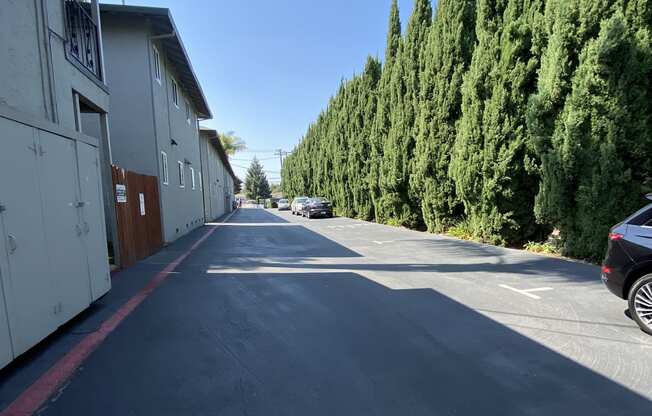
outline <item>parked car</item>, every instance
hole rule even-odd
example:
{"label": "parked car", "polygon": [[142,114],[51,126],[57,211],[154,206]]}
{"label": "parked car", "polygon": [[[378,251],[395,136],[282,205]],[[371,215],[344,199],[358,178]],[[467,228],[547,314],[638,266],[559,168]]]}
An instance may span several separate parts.
{"label": "parked car", "polygon": [[295,197],[292,202],[291,205],[291,213],[294,215],[300,215],[302,212],[303,205],[308,199],[308,197],[301,196],[299,197]]}
{"label": "parked car", "polygon": [[286,199],[280,199],[277,204],[277,207],[279,211],[284,210],[289,210],[290,208],[290,204],[288,200]]}
{"label": "parked car", "polygon": [[303,204],[302,209],[302,216],[309,218],[316,217],[318,216],[331,218],[333,215],[331,204],[329,201],[323,198],[310,198]]}
{"label": "parked car", "polygon": [[[616,226],[610,230],[607,252],[603,263],[601,276],[603,281],[609,290],[616,295],[628,301],[628,310],[629,314],[645,333],[652,335],[652,202]],[[647,199],[652,201],[652,194],[648,194]]]}

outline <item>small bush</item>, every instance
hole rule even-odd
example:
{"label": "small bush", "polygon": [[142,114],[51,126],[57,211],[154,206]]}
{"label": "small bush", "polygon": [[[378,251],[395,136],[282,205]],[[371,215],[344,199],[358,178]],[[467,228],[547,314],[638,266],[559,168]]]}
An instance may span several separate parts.
{"label": "small bush", "polygon": [[468,220],[462,220],[455,225],[451,227],[447,230],[445,234],[457,238],[465,240],[476,241],[480,240],[474,235],[472,226]]}
{"label": "small bush", "polygon": [[559,255],[561,254],[559,249],[554,243],[549,241],[545,242],[536,242],[530,241],[524,245],[525,250],[536,253]]}

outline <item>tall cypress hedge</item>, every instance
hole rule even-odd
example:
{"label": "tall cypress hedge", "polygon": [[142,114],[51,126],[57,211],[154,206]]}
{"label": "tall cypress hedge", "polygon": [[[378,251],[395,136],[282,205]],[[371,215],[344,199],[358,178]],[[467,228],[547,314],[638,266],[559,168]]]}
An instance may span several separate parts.
{"label": "tall cypress hedge", "polygon": [[401,32],[397,2],[392,0],[384,63],[369,57],[362,73],[344,82],[282,167],[283,190],[289,195],[322,195],[332,199],[339,214],[412,227],[426,226],[430,231],[441,232],[461,223],[478,239],[502,245],[545,239],[553,229],[559,230],[565,254],[597,260],[603,255],[609,227],[645,203],[643,195],[652,191],[652,7],[647,0],[439,0],[433,19],[430,0],[417,0],[404,36]]}

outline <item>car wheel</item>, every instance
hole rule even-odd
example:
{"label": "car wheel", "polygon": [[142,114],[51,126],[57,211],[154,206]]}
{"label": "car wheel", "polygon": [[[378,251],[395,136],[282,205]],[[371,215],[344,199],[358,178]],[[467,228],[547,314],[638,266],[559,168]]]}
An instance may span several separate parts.
{"label": "car wheel", "polygon": [[648,334],[652,335],[652,273],[644,276],[635,283],[630,290],[628,300],[629,310],[632,317],[642,330]]}

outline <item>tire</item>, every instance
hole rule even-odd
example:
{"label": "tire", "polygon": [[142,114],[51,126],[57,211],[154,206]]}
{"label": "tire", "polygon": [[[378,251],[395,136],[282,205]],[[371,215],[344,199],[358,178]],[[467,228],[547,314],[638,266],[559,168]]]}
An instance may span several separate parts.
{"label": "tire", "polygon": [[636,281],[630,290],[628,300],[629,311],[631,316],[641,329],[643,331],[652,336],[652,274],[648,274]]}

